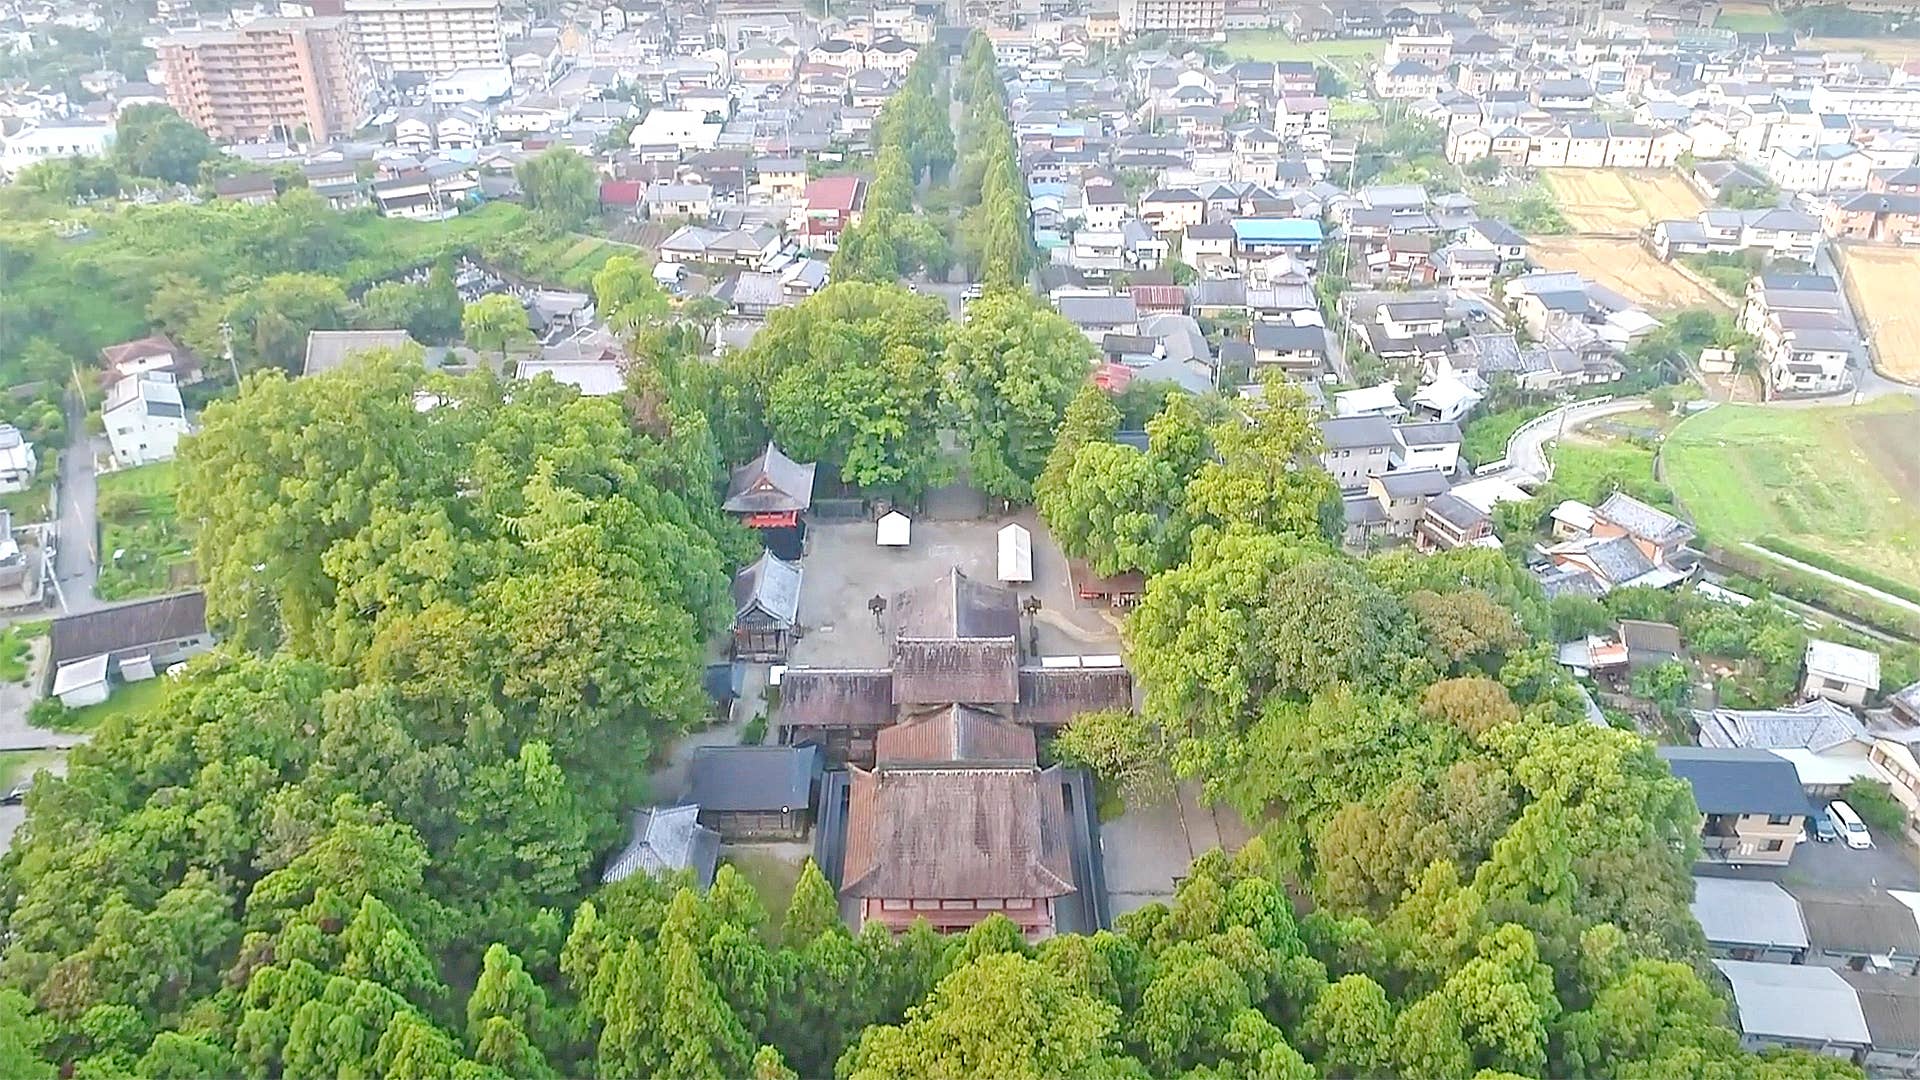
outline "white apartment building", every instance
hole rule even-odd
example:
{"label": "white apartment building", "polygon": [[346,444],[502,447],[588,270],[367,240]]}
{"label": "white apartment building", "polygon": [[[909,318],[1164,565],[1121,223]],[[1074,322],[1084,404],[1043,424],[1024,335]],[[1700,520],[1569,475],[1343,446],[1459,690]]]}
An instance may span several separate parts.
{"label": "white apartment building", "polygon": [[192,430],[177,387],[171,374],[166,372],[149,372],[122,379],[111,386],[102,409],[102,418],[115,460],[120,466],[134,466],[173,459],[180,438]]}
{"label": "white apartment building", "polygon": [[1226,0],[1120,0],[1119,15],[1123,32],[1130,36],[1161,32],[1180,38],[1204,40],[1224,31]]}
{"label": "white apartment building", "polygon": [[378,68],[443,75],[470,68],[493,68],[507,64],[499,0],[344,0],[344,11],[353,18],[354,32],[362,51]]}
{"label": "white apartment building", "polygon": [[0,174],[10,179],[23,169],[46,160],[57,160],[77,156],[102,158],[110,151],[116,135],[116,126],[111,123],[70,123],[60,122],[27,127],[10,137],[0,135]]}

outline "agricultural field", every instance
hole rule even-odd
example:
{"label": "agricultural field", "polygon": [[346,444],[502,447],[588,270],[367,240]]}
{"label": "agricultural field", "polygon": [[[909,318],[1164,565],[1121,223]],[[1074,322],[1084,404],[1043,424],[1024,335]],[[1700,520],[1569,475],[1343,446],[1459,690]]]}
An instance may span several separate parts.
{"label": "agricultural field", "polygon": [[1637,240],[1578,236],[1532,237],[1531,256],[1547,270],[1576,271],[1656,312],[1703,306],[1724,309],[1726,305],[1718,296],[1689,279],[1642,246]]}
{"label": "agricultural field", "polygon": [[1304,42],[1295,41],[1279,30],[1263,31],[1237,31],[1228,35],[1225,50],[1232,58],[1257,61],[1310,60],[1341,70],[1351,76],[1362,72],[1382,54],[1387,39],[1341,39]]}
{"label": "agricultural field", "polygon": [[1920,295],[1920,249],[1884,246],[1836,245],[1834,249],[1841,255],[1852,300],[1872,344],[1875,364],[1886,376],[1910,382],[1920,382],[1920,311],[1916,310],[1914,298]]}
{"label": "agricultural field", "polygon": [[120,600],[171,592],[192,580],[190,533],[179,523],[175,504],[176,466],[172,461],[104,473],[98,481],[97,509],[100,526],[101,567],[95,590],[102,599]]}
{"label": "agricultural field", "polygon": [[1747,0],[1734,0],[1723,5],[1713,25],[1719,29],[1748,33],[1775,32],[1786,32],[1791,26],[1769,4]]}
{"label": "agricultural field", "polygon": [[1920,587],[1920,459],[1912,455],[1912,431],[1920,419],[1920,405],[1905,397],[1892,397],[1853,407],[1787,409],[1723,405],[1686,420],[1665,440],[1662,452],[1664,476],[1681,504],[1710,541],[1726,547],[1775,538],[1825,557],[1839,573],[1864,580],[1876,576]]}
{"label": "agricultural field", "polygon": [[1636,233],[1658,220],[1694,217],[1704,206],[1702,199],[1675,171],[1635,173],[1616,169],[1548,169],[1541,172],[1565,219],[1575,232],[1618,234]]}
{"label": "agricultural field", "polygon": [[1872,37],[1868,38],[1814,37],[1801,42],[1800,49],[1822,52],[1857,52],[1866,54],[1882,62],[1894,64],[1920,59],[1920,38]]}

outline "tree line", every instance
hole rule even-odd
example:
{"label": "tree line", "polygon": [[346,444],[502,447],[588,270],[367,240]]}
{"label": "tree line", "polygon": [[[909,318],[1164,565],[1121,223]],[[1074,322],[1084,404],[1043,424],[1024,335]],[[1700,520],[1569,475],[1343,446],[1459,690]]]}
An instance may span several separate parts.
{"label": "tree line", "polygon": [[902,85],[882,107],[873,128],[875,144],[874,176],[869,185],[861,220],[842,232],[830,265],[834,281],[893,282],[921,270],[942,279],[953,261],[947,220],[934,221],[928,213],[915,213],[915,189],[922,180],[943,183],[955,157],[954,136],[949,123],[947,93],[940,75],[940,50],[923,46]]}
{"label": "tree line", "polygon": [[1024,286],[1033,263],[1027,185],[1020,166],[1017,142],[1008,119],[1006,84],[1001,78],[990,40],[977,31],[968,38],[960,83],[966,108],[961,141],[962,151],[955,182],[963,207],[960,249],[975,281],[1008,286]]}

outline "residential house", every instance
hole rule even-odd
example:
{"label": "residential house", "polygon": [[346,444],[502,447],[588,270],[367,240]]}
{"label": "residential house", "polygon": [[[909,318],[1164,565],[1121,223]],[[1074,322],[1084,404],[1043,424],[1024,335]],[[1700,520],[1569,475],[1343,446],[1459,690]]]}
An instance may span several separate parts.
{"label": "residential house", "polygon": [[1808,927],[1810,943],[1807,964],[1852,971],[1890,971],[1910,975],[1920,974],[1920,923],[1910,891],[1899,897],[1882,888],[1789,882],[1785,886],[1798,902]]}
{"label": "residential house", "polygon": [[1880,684],[1880,656],[1872,651],[1813,638],[1807,645],[1801,691],[1806,698],[1821,698],[1852,707],[1863,707],[1868,697],[1878,692]]}
{"label": "residential house", "polygon": [[1805,702],[1774,709],[1745,710],[1725,708],[1692,712],[1700,746],[1767,749],[1794,764],[1803,788],[1811,795],[1830,799],[1858,779],[1887,783],[1898,798],[1904,788],[1911,797],[1912,791],[1897,770],[1888,769],[1874,752],[1882,740],[1896,746],[1902,734],[1869,727],[1851,709],[1817,696]]}
{"label": "residential house", "polygon": [[1776,1048],[1796,1049],[1848,1058],[1863,1054],[1872,1040],[1858,996],[1838,972],[1819,967],[1726,959],[1712,961],[1731,986],[1735,1003],[1735,1017],[1743,1049],[1754,1051]]}
{"label": "residential house", "polygon": [[1491,515],[1486,509],[1450,491],[1436,496],[1428,502],[1415,530],[1414,539],[1416,549],[1423,552],[1442,552],[1469,546],[1498,545],[1498,538],[1493,536]]}
{"label": "residential house", "polygon": [[1830,236],[1840,239],[1908,244],[1920,243],[1920,194],[1884,192],[1863,192],[1840,197],[1827,205],[1822,214],[1824,229]]}
{"label": "residential house", "polygon": [[1430,502],[1449,491],[1451,484],[1446,475],[1436,468],[1416,471],[1388,472],[1370,477],[1366,487],[1367,495],[1379,504],[1386,518],[1385,531],[1388,536],[1405,539],[1412,538]]}
{"label": "residential house", "polygon": [[803,246],[814,250],[832,251],[837,249],[839,236],[845,229],[859,223],[863,212],[867,191],[867,180],[857,176],[836,176],[817,179],[808,183],[794,223],[794,231]]}
{"label": "residential house", "polygon": [[1483,218],[1472,223],[1459,242],[1466,247],[1491,251],[1497,259],[1500,272],[1527,265],[1529,242],[1524,235],[1502,222]]}
{"label": "residential house", "polygon": [[1798,901],[1777,882],[1694,875],[1690,909],[1705,935],[1711,957],[1746,961],[1797,964],[1804,962],[1810,946],[1808,928]]}
{"label": "residential house", "polygon": [[1447,370],[1418,389],[1410,401],[1414,415],[1427,420],[1458,424],[1481,402],[1483,393],[1474,386],[1485,386],[1476,374],[1458,374]]}
{"label": "residential house", "polygon": [[274,202],[278,193],[273,177],[265,172],[250,172],[217,178],[213,185],[216,198],[222,201],[235,202],[255,206],[262,206]]}
{"label": "residential house", "polygon": [[1771,149],[1764,162],[1769,179],[1783,191],[1821,194],[1842,191],[1855,191],[1864,189],[1873,166],[1873,159],[1850,144],[1817,146],[1797,151],[1780,148]]}
{"label": "residential house", "polygon": [[1087,184],[1082,193],[1081,216],[1086,228],[1101,231],[1117,231],[1122,221],[1132,214],[1133,208],[1122,189],[1117,184],[1103,183]]}
{"label": "residential house", "polygon": [[178,389],[169,371],[152,371],[119,380],[110,386],[101,408],[102,420],[116,463],[125,468],[174,458],[179,439],[193,430]]}
{"label": "residential house", "polygon": [[0,493],[22,492],[33,485],[38,470],[38,458],[32,443],[26,440],[17,427],[11,424],[0,423]]}
{"label": "residential house", "polygon": [[1391,466],[1397,470],[1437,469],[1450,476],[1458,470],[1463,437],[1459,424],[1449,421],[1397,423],[1393,428],[1394,447],[1390,452]]}
{"label": "residential house", "polygon": [[1110,296],[1064,295],[1056,298],[1055,305],[1060,315],[1079,328],[1096,345],[1109,333],[1130,334],[1139,332],[1139,312],[1131,296],[1118,297]]}
{"label": "residential house", "polygon": [[[1142,195],[1139,207],[1139,218],[1160,233],[1181,233],[1191,227],[1200,225],[1205,220],[1205,202],[1198,193],[1189,188],[1161,188]],[[1092,220],[1093,200],[1096,192],[1104,196],[1109,189],[1094,187],[1087,192],[1090,227],[1099,228]]]}
{"label": "residential house", "polygon": [[1255,369],[1265,368],[1282,372],[1290,381],[1316,380],[1328,372],[1330,367],[1326,329],[1318,326],[1280,324],[1262,321],[1251,327],[1250,333]]}
{"label": "residential house", "polygon": [[1688,781],[1701,814],[1701,859],[1739,865],[1786,866],[1803,835],[1806,817],[1812,810],[1792,763],[1763,749],[1669,746],[1656,749],[1676,777]]}
{"label": "residential house", "polygon": [[123,682],[144,681],[212,647],[216,638],[207,627],[204,593],[194,591],[133,602],[104,610],[55,618],[50,625],[47,668],[57,689],[63,670],[71,682],[78,671],[88,673],[82,685],[104,688],[107,677]]}
{"label": "residential house", "polygon": [[1399,400],[1396,384],[1390,380],[1374,385],[1341,392],[1335,395],[1334,414],[1341,417],[1369,415],[1381,416],[1391,420],[1396,420],[1407,412]]}
{"label": "residential house", "polygon": [[774,273],[747,270],[738,272],[723,282],[712,293],[713,297],[725,305],[732,314],[743,319],[758,320],[765,318],[774,311],[790,303],[782,277]]}
{"label": "residential house", "polygon": [[779,202],[800,200],[804,197],[808,179],[808,169],[804,159],[793,157],[759,159],[755,164],[756,186],[768,199]]}
{"label": "residential house", "polygon": [[711,215],[714,202],[714,190],[711,185],[695,183],[662,183],[649,185],[643,197],[643,206],[648,217],[655,219],[672,218],[685,218],[698,222],[707,220]]}
{"label": "residential house", "polygon": [[198,381],[204,376],[198,357],[166,335],[155,335],[106,347],[101,350],[101,358],[107,373],[106,380],[110,383],[152,372],[163,372],[172,376],[176,385],[187,385]]}
{"label": "residential house", "polygon": [[1389,471],[1393,451],[1396,446],[1393,424],[1385,417],[1374,415],[1322,419],[1317,424],[1322,440],[1321,463],[1343,491],[1358,491],[1366,489],[1371,479]]}

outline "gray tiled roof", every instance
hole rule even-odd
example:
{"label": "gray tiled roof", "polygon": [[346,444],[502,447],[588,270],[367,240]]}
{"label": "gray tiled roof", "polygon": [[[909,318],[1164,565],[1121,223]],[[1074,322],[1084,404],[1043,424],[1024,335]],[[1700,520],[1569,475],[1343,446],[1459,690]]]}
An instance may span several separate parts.
{"label": "gray tiled roof", "polygon": [[1673,746],[1656,748],[1659,756],[1668,763],[1674,775],[1690,783],[1698,809],[1708,814],[1806,815],[1811,809],[1794,765],[1785,759],[1762,749]]}

